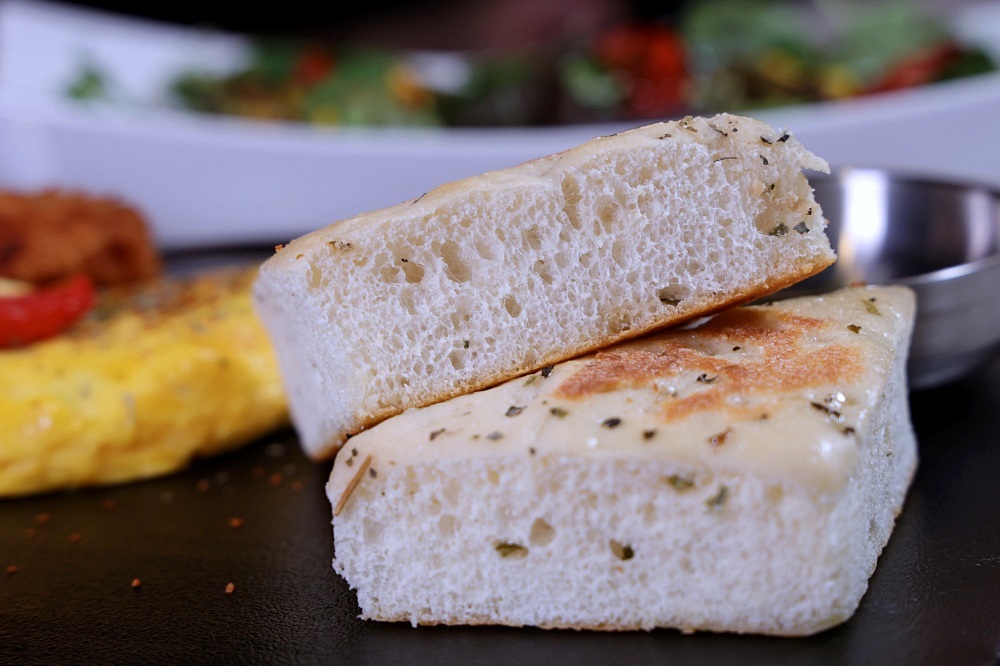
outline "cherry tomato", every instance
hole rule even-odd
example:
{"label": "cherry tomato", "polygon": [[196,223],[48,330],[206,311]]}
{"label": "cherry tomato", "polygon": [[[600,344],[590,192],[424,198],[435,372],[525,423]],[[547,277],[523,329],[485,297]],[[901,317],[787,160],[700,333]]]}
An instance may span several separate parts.
{"label": "cherry tomato", "polygon": [[958,57],[959,52],[956,46],[952,44],[942,44],[913,54],[901,60],[884,75],[881,80],[869,88],[866,92],[884,92],[904,89],[921,85],[931,82],[937,78],[941,71]]}
{"label": "cherry tomato", "polygon": [[323,81],[334,70],[335,60],[330,53],[319,48],[308,48],[300,53],[295,64],[293,77],[296,82],[306,86],[313,86]]}
{"label": "cherry tomato", "polygon": [[68,327],[91,309],[95,301],[95,287],[88,276],[81,274],[51,286],[40,288],[26,295],[10,297],[0,297],[0,348],[24,345],[51,337]]}
{"label": "cherry tomato", "polygon": [[626,105],[632,114],[642,117],[653,117],[670,113],[684,104],[689,75],[687,70],[684,45],[679,35],[668,27],[656,25],[627,25],[614,28],[603,35],[596,44],[595,53],[600,61],[624,80],[627,92]]}

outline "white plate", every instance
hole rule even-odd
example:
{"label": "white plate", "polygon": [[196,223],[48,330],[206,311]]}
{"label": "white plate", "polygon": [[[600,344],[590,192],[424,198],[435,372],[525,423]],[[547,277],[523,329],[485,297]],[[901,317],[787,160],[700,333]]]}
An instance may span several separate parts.
{"label": "white plate", "polygon": [[[245,45],[238,38],[189,31],[34,2],[0,0],[0,186],[18,188],[65,187],[118,196],[140,207],[150,219],[163,248],[283,241],[332,221],[413,198],[439,184],[560,151],[594,137],[625,129],[626,124],[525,128],[413,130],[401,129],[324,130],[293,123],[264,123],[171,111],[147,102],[164,88],[163,79],[197,54],[215,53],[217,63],[237,62]],[[807,147],[836,166],[858,165],[1000,186],[1000,75],[994,74],[868,98],[774,110],[753,114],[777,126],[790,129]],[[127,81],[136,103],[116,106],[82,106],[56,94],[88,49],[127,65],[116,79]],[[49,52],[47,58],[33,59],[32,53]]]}

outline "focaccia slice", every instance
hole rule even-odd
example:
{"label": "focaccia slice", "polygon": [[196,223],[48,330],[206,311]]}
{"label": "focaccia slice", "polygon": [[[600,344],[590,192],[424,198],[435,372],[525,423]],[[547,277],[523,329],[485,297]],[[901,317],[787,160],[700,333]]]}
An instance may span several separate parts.
{"label": "focaccia slice", "polygon": [[726,311],[694,329],[673,330],[560,364],[491,389],[399,415],[351,439],[337,457],[327,490],[334,508],[335,568],[357,591],[363,618],[428,624],[494,624],[622,630],[660,627],[789,635],[811,634],[846,620],[856,609],[901,506],[916,465],[916,448],[908,411],[905,366],[914,312],[913,292],[903,287],[861,288]]}
{"label": "focaccia slice", "polygon": [[834,260],[821,211],[802,169],[827,170],[827,165],[788,134],[748,118],[724,115],[656,124],[591,141],[563,153],[439,187],[413,201],[336,223],[291,242],[263,265],[256,287],[257,307],[274,341],[294,420],[305,451],[316,458],[332,455],[347,437],[404,410],[481,389],[559,361],[772,292],[822,270]]}

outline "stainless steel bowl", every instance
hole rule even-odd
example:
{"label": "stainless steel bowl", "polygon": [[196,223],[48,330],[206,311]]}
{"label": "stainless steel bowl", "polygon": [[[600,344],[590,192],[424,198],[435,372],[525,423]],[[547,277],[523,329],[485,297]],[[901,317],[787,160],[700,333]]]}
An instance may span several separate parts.
{"label": "stainless steel bowl", "polygon": [[1000,342],[1000,192],[989,188],[909,177],[881,170],[849,168],[827,177],[809,176],[817,197],[829,222],[828,234],[839,258],[832,267],[800,284],[794,291],[826,291],[861,281],[871,284],[905,284],[917,293],[917,314],[909,366],[910,388],[931,388],[962,377],[976,369],[996,351]]}

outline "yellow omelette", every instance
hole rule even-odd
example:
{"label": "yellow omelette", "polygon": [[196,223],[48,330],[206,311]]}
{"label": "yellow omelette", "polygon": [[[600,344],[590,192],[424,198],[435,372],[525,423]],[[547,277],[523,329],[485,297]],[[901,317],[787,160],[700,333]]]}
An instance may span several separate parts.
{"label": "yellow omelette", "polygon": [[233,449],[287,423],[287,410],[278,368],[268,339],[252,308],[250,289],[257,267],[216,271],[189,278],[167,278],[146,287],[105,292],[87,317],[64,334],[23,348],[0,350],[0,498],[85,486],[124,482],[174,472],[197,458]]}

